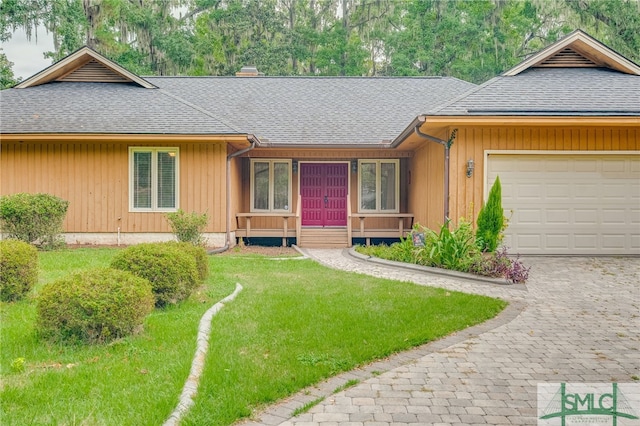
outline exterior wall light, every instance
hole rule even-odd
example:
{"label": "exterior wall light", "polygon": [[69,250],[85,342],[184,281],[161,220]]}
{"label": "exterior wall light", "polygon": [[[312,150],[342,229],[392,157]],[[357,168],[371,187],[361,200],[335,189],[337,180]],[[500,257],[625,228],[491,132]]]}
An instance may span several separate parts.
{"label": "exterior wall light", "polygon": [[473,174],[474,168],[475,167],[473,159],[469,159],[466,164],[466,174],[467,178],[471,178]]}
{"label": "exterior wall light", "polygon": [[357,160],[352,160],[351,163],[351,169],[352,173],[357,173],[358,168],[358,164]]}
{"label": "exterior wall light", "polygon": [[295,175],[298,171],[298,162],[297,160],[293,160],[292,163],[292,171]]}

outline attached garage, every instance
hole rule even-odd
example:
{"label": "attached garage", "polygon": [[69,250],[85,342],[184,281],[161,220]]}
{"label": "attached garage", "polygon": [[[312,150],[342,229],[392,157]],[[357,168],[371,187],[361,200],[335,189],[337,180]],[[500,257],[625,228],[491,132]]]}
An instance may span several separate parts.
{"label": "attached garage", "polygon": [[505,243],[512,253],[555,255],[621,255],[640,254],[640,154],[636,152],[594,153],[574,152],[552,153],[546,152],[534,153],[514,152],[486,153],[486,195],[499,175],[502,187],[502,201],[509,224],[505,234]]}

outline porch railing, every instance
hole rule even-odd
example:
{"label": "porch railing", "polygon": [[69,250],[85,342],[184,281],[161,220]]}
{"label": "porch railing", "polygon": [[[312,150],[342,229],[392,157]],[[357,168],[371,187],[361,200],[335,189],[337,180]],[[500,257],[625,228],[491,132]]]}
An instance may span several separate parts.
{"label": "porch railing", "polygon": [[[406,232],[412,228],[414,217],[413,213],[352,213],[351,204],[347,202],[347,224],[346,228],[348,245],[351,246],[353,238],[364,238],[368,246],[372,238],[401,238],[405,236]],[[264,212],[238,213],[235,217],[238,223],[240,218],[246,219],[246,226],[243,230],[237,222],[236,236],[241,237],[281,237],[283,246],[287,246],[287,238],[295,238],[298,242],[302,233],[301,214],[302,201],[299,194],[295,213],[282,212],[278,213]],[[282,228],[252,229],[252,218],[278,218],[282,218]],[[367,219],[398,219],[397,228],[379,228],[373,229],[366,226]],[[289,218],[295,218],[295,229],[289,229]],[[356,217],[359,221],[359,227],[353,230],[352,221]],[[408,228],[404,227],[406,220],[410,222]]]}

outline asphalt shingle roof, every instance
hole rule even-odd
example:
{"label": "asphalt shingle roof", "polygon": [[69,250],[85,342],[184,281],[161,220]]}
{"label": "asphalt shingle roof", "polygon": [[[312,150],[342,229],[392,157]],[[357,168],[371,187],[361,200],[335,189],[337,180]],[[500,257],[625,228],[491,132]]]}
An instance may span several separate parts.
{"label": "asphalt shingle roof", "polygon": [[203,77],[193,78],[175,77],[157,78],[149,77],[148,81],[207,110],[227,124],[257,136],[263,141],[280,144],[370,144],[394,139],[416,116],[444,103],[475,86],[470,83],[449,77],[402,78],[314,77]]}
{"label": "asphalt shingle roof", "polygon": [[453,78],[439,77],[430,78],[280,77],[148,77],[148,81],[160,88],[145,89],[135,85],[118,83],[51,83],[23,89],[11,89],[0,92],[0,133],[109,133],[142,134],[253,134],[268,142],[286,144],[375,144],[395,138],[414,117],[457,96],[476,85]]}
{"label": "asphalt shingle roof", "polygon": [[597,116],[640,116],[640,77],[600,68],[531,68],[513,77],[499,76],[479,86],[453,78],[445,77],[380,78],[336,77],[151,77],[146,79],[160,88],[146,89],[132,84],[116,83],[51,83],[33,87],[0,91],[0,133],[70,133],[215,135],[226,134],[254,134],[264,142],[283,145],[335,145],[346,144],[375,145],[395,139],[414,118],[420,115]]}
{"label": "asphalt shingle roof", "polygon": [[0,133],[93,133],[122,134],[236,134],[242,132],[225,124],[211,116],[157,89],[145,89],[136,85],[120,83],[93,83],[57,82],[21,89],[11,89],[0,91]]}
{"label": "asphalt shingle roof", "polygon": [[549,116],[640,116],[640,77],[602,68],[531,68],[515,76],[500,76],[490,80],[449,103],[433,111],[429,115],[450,116],[471,115]]}

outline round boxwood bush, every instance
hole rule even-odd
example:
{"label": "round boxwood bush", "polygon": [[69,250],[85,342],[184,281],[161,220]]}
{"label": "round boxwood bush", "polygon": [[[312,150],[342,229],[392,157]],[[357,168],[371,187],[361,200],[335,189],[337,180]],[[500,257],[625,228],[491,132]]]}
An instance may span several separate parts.
{"label": "round boxwood bush", "polygon": [[37,282],[38,276],[38,254],[36,248],[26,242],[10,239],[0,241],[0,300],[5,301],[13,301],[18,300],[25,296]]}
{"label": "round boxwood bush", "polygon": [[179,249],[184,251],[192,255],[196,263],[197,270],[200,283],[204,283],[209,273],[209,259],[206,250],[202,246],[198,246],[191,243],[185,242],[177,242],[174,241],[165,243],[169,245],[178,247]]}
{"label": "round boxwood bush", "polygon": [[70,342],[101,343],[132,334],[141,328],[144,319],[154,308],[154,299],[150,282],[127,272],[108,268],[100,268],[78,272],[44,286],[38,295],[36,324],[38,332],[43,338],[54,341]]}
{"label": "round boxwood bush", "polygon": [[53,249],[64,245],[64,239],[61,235],[64,221],[68,208],[69,202],[51,194],[40,194],[19,193],[0,197],[0,226],[9,237],[33,244],[43,249]]}
{"label": "round boxwood bush", "polygon": [[195,260],[193,256],[183,250],[179,246],[162,243],[145,243],[129,247],[116,255],[112,260],[111,267],[130,272],[151,282],[152,287],[155,298],[155,306],[160,307],[170,304],[174,304],[188,297],[198,284],[198,274]]}

